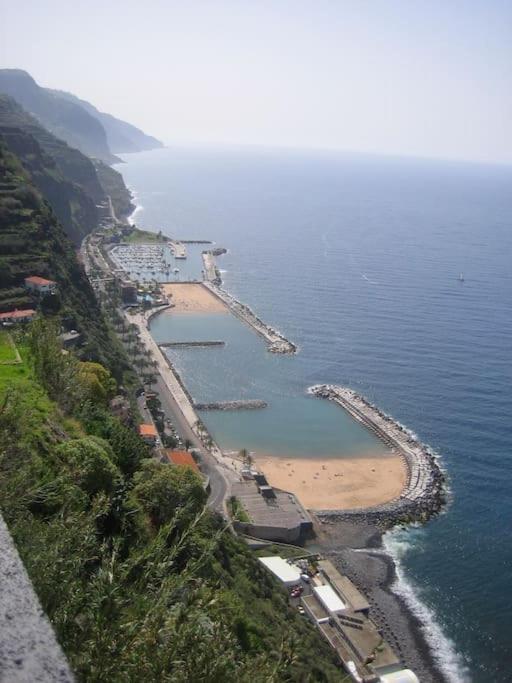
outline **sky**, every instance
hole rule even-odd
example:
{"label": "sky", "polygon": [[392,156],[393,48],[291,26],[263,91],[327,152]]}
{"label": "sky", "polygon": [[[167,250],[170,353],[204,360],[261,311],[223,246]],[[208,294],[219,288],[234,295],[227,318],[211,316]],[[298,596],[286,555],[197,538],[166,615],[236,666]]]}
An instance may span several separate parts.
{"label": "sky", "polygon": [[71,91],[106,111],[131,122],[170,144],[239,144],[328,149],[512,163],[512,1],[506,0],[247,0],[16,0],[0,0],[0,67],[26,69],[40,85]]}

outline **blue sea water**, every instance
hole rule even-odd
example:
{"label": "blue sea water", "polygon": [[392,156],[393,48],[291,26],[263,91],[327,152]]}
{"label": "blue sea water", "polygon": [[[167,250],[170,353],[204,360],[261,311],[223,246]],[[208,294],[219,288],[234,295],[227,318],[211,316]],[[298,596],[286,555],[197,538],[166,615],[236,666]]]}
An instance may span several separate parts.
{"label": "blue sea water", "polygon": [[[299,452],[309,438],[327,455],[341,438],[347,451],[363,437],[324,403],[303,396],[308,385],[322,381],[353,386],[414,431],[439,453],[449,477],[452,501],[445,513],[425,526],[389,534],[385,544],[397,559],[400,579],[396,587],[425,623],[426,636],[452,680],[512,681],[512,493],[512,167],[268,150],[167,149],[127,156],[121,170],[142,208],[136,215],[137,224],[187,239],[213,239],[230,252],[219,259],[226,288],[299,345],[300,353],[294,358],[277,358],[265,352],[263,344],[238,322],[211,321],[208,338],[229,338],[239,349],[232,375],[223,374],[226,364],[217,350],[189,350],[174,357],[198,398],[268,398],[286,414],[296,416],[283,431],[271,422],[257,425],[264,412],[208,417],[215,432],[234,446],[239,437],[270,451]],[[181,335],[196,334],[192,318],[182,324]],[[164,325],[155,335],[168,333]]]}

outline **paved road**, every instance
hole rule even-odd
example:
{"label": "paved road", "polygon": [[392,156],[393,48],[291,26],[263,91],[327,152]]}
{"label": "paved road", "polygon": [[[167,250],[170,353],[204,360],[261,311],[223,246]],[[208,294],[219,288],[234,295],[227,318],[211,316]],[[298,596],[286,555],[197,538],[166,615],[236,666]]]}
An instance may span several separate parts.
{"label": "paved road", "polygon": [[196,435],[192,430],[179,407],[161,376],[157,374],[154,389],[158,395],[164,412],[174,425],[178,434],[184,442],[187,438],[200,453],[202,470],[210,478],[210,493],[208,501],[209,506],[225,515],[225,500],[230,487],[227,478],[216,459],[207,452]]}

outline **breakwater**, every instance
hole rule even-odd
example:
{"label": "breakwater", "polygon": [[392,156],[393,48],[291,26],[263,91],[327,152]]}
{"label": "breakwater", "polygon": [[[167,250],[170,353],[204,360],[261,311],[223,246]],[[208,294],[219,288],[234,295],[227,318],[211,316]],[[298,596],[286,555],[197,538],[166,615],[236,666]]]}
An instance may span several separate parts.
{"label": "breakwater", "polygon": [[187,251],[184,243],[176,240],[169,240],[175,259],[187,259]]}
{"label": "breakwater", "polygon": [[209,282],[213,283],[215,285],[220,285],[222,281],[220,276],[220,272],[216,266],[215,259],[211,251],[202,251],[202,257],[204,269],[204,279]]}
{"label": "breakwater", "polygon": [[281,334],[273,328],[264,322],[246,305],[240,302],[224,290],[210,282],[204,282],[203,284],[210,292],[224,303],[235,316],[250,326],[261,336],[265,339],[268,344],[268,350],[273,353],[284,354],[289,354],[296,353],[297,349],[296,345],[288,340]]}
{"label": "breakwater", "polygon": [[266,408],[268,404],[265,400],[251,399],[240,400],[216,402],[200,403],[195,403],[194,406],[197,410],[250,410]]}
{"label": "breakwater", "polygon": [[404,427],[390,416],[384,413],[366,399],[349,388],[325,384],[309,387],[308,392],[318,397],[330,400],[338,404],[355,419],[372,432],[394,452],[402,457],[407,471],[407,482],[400,496],[387,503],[366,509],[318,511],[319,516],[344,517],[352,519],[361,518],[385,526],[390,526],[399,522],[424,521],[440,511],[446,500],[445,477],[432,451],[425,445],[420,442]]}
{"label": "breakwater", "polygon": [[225,346],[225,341],[217,340],[210,341],[188,341],[166,342],[159,343],[160,348],[171,348],[194,347],[204,347],[221,346]]}

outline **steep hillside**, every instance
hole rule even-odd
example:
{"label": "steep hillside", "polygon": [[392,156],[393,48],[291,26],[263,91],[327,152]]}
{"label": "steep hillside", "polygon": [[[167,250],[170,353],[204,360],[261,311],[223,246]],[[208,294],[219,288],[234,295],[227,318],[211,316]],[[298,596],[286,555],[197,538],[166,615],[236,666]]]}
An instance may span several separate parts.
{"label": "steep hillside", "polygon": [[98,204],[106,203],[106,194],[111,195],[114,208],[119,219],[124,220],[133,210],[130,193],[127,189],[121,175],[99,160],[91,160],[79,151],[71,147],[45,129],[11,97],[0,94],[0,132],[10,150],[19,157],[25,168],[31,175],[34,183],[50,203],[68,235],[76,244],[98,225]]}
{"label": "steep hillside", "polygon": [[146,134],[141,130],[133,125],[117,118],[107,113],[101,112],[90,103],[77,97],[70,93],[56,90],[55,93],[60,96],[80,105],[93,116],[99,120],[106,132],[109,146],[113,153],[123,153],[136,152],[155,149],[163,146],[161,142],[155,138]]}
{"label": "steep hillside", "polygon": [[16,69],[1,69],[0,74],[0,91],[11,96],[29,112],[35,116],[43,126],[56,136],[91,157],[97,157],[108,163],[119,161],[112,153],[109,148],[106,133],[100,121],[78,104],[58,95],[54,91],[40,87],[27,72]]}
{"label": "steep hillside", "polygon": [[[316,629],[288,605],[288,598],[259,564],[244,543],[232,535],[223,520],[208,509],[202,480],[191,470],[156,461],[137,434],[110,413],[109,403],[125,370],[123,353],[110,333],[69,240],[16,157],[0,141],[0,310],[14,306],[37,305],[40,316],[26,328],[10,330],[10,349],[15,343],[19,356],[14,362],[0,364],[0,507],[41,602],[79,681],[210,682],[340,683],[346,680]],[[59,292],[34,302],[20,285],[27,274],[44,275],[57,281]],[[86,342],[79,355],[63,353],[58,337],[61,321],[68,320],[84,334]]]}
{"label": "steep hillside", "polygon": [[132,195],[125,185],[123,177],[120,173],[100,160],[93,160],[98,178],[106,193],[110,196],[117,219],[125,222],[135,209],[135,205],[132,202]]}
{"label": "steep hillside", "polygon": [[[76,257],[75,250],[57,220],[48,203],[44,202],[19,160],[8,151],[4,143],[0,139],[0,311],[38,307],[47,314],[79,330],[84,335],[85,343],[81,351],[82,356],[90,360],[98,360],[112,369],[119,379],[127,367],[118,345],[106,326],[86,276]],[[55,280],[58,285],[58,293],[42,300],[34,300],[24,287],[24,277],[36,275]],[[19,136],[23,143],[31,141]]]}

